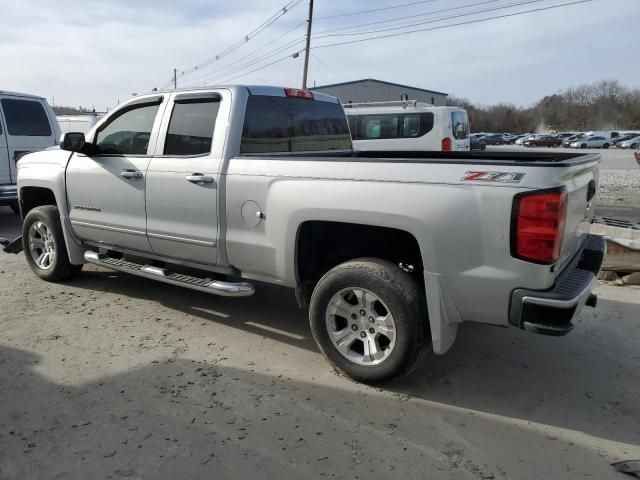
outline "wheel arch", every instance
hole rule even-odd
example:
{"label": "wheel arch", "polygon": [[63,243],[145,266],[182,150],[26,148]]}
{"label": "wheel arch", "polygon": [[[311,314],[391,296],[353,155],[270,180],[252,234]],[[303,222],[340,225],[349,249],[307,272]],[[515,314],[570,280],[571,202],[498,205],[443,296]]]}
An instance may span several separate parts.
{"label": "wheel arch", "polygon": [[301,307],[308,306],[310,297],[317,282],[323,275],[338,264],[357,258],[368,257],[381,259],[390,261],[412,274],[420,286],[424,287],[423,273],[424,267],[420,246],[415,235],[408,231],[399,228],[328,220],[305,220],[297,226],[295,237],[294,262],[296,289],[296,297]]}

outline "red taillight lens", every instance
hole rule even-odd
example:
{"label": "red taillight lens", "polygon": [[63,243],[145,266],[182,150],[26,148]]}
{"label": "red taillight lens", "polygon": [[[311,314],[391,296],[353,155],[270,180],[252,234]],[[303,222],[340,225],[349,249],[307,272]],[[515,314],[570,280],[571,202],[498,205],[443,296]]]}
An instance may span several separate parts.
{"label": "red taillight lens", "polygon": [[285,88],[285,93],[287,97],[294,97],[307,99],[312,100],[314,100],[314,96],[312,92],[311,91],[291,88]]}
{"label": "red taillight lens", "polygon": [[518,258],[539,263],[551,264],[557,261],[560,255],[566,215],[567,195],[566,191],[555,191],[527,194],[517,197],[514,206],[514,217],[512,221],[512,255]]}
{"label": "red taillight lens", "polygon": [[447,138],[442,139],[442,151],[452,151],[453,143],[451,139],[452,138],[447,137]]}

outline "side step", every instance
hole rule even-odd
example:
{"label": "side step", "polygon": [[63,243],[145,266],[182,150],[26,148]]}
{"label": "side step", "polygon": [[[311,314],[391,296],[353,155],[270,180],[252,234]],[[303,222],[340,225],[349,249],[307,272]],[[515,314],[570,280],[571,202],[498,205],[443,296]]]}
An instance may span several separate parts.
{"label": "side step", "polygon": [[142,265],[124,260],[112,258],[92,251],[85,251],[84,258],[86,262],[123,272],[171,284],[226,297],[244,297],[253,295],[255,292],[254,286],[246,282],[232,283],[180,274],[172,272],[163,268]]}

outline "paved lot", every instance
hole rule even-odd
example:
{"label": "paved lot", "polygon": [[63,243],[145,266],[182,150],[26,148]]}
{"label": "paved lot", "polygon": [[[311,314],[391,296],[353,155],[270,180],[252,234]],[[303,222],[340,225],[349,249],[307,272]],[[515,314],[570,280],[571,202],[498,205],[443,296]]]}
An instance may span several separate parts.
{"label": "paved lot", "polygon": [[[599,286],[600,307],[583,313],[575,331],[566,338],[540,337],[517,330],[468,325],[461,329],[457,343],[445,357],[429,354],[409,378],[375,389],[338,377],[316,350],[307,327],[306,313],[298,310],[290,290],[260,285],[255,298],[224,299],[90,267],[76,280],[63,284],[46,284],[31,274],[22,256],[0,255],[0,402],[0,479],[198,478],[376,478],[459,479],[622,478],[608,464],[618,459],[640,458],[640,288]],[[4,236],[18,225],[14,217],[2,208],[0,220]]]}

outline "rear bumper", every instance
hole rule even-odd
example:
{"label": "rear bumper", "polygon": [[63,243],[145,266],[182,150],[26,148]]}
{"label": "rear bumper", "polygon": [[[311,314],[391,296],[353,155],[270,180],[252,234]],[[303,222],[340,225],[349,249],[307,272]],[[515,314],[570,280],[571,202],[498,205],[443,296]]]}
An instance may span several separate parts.
{"label": "rear bumper", "polygon": [[574,259],[558,278],[554,287],[546,291],[534,291],[523,289],[516,289],[512,295],[509,320],[511,324],[525,330],[547,335],[559,336],[568,334],[574,327],[572,320],[579,315],[584,305],[595,306],[597,298],[591,292],[597,282],[597,276],[603,261],[606,250],[606,243],[602,237],[595,235],[589,235],[581,250]]}
{"label": "rear bumper", "polygon": [[3,185],[0,185],[0,205],[2,205],[13,202],[17,201],[17,185],[13,184],[7,184]]}

